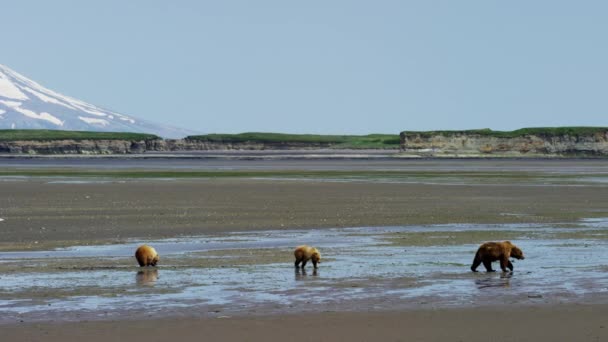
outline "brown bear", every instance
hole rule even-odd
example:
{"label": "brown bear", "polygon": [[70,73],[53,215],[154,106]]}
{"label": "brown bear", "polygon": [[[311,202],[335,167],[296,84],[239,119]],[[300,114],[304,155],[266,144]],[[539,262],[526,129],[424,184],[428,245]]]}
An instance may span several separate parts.
{"label": "brown bear", "polygon": [[142,245],[136,250],[135,255],[140,267],[149,266],[156,266],[159,260],[159,255],[153,247],[146,245]]}
{"label": "brown bear", "polygon": [[500,261],[500,266],[503,272],[507,272],[507,267],[511,271],[513,271],[513,265],[509,259],[510,257],[522,260],[524,259],[524,255],[521,249],[514,245],[509,241],[504,241],[502,242],[487,242],[481,245],[478,249],[471,267],[472,272],[476,272],[477,267],[482,263],[488,272],[494,272],[491,265],[492,261]]}
{"label": "brown bear", "polygon": [[302,263],[301,267],[304,268],[308,260],[312,260],[313,265],[316,270],[317,266],[321,261],[321,255],[317,249],[313,247],[306,245],[301,245],[296,248],[294,252],[295,260],[295,267],[299,267],[299,264]]}

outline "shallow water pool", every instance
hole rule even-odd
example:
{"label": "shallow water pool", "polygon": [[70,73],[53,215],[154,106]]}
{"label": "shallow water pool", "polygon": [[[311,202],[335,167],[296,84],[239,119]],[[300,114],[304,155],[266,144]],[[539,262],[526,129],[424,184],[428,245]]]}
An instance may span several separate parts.
{"label": "shallow water pool", "polygon": [[[48,251],[0,253],[0,323],[21,320],[66,320],[190,314],[219,316],[259,313],[348,310],[383,310],[428,307],[435,308],[456,306],[575,302],[608,302],[608,219],[591,219],[573,223],[553,225],[526,224],[520,225],[450,225],[350,228],[342,229],[265,231],[149,241],[133,241],[123,244],[96,246],[79,246]],[[496,262],[497,273],[471,272],[469,268],[477,247],[487,237],[510,239],[524,251],[527,259],[514,262],[514,273],[502,273]],[[301,243],[318,246],[324,256],[320,268],[315,271],[310,263],[305,270],[294,269],[292,249]],[[132,255],[136,247],[143,242],[153,245],[162,257],[158,268],[138,268]]]}

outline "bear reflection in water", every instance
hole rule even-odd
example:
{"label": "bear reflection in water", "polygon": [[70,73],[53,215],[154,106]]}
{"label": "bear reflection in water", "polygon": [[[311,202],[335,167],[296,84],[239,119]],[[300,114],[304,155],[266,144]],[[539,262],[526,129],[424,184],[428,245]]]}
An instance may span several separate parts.
{"label": "bear reflection in water", "polygon": [[507,288],[511,286],[510,279],[513,275],[512,273],[502,273],[499,278],[494,276],[489,277],[485,277],[480,279],[475,279],[475,283],[478,289],[493,288]]}
{"label": "bear reflection in water", "polygon": [[142,286],[154,286],[154,285],[158,278],[158,270],[156,269],[145,269],[137,272],[136,277],[136,281],[137,285]]}
{"label": "bear reflection in water", "polygon": [[[304,278],[308,276],[308,271],[304,268],[296,268],[295,271],[295,279],[296,281],[306,279]],[[318,276],[318,269],[314,268],[316,269],[313,269],[311,276]]]}

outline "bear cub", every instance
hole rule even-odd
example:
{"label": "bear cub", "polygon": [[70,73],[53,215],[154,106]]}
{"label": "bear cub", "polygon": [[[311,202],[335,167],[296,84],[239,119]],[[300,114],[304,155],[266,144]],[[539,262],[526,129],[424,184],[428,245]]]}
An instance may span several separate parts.
{"label": "bear cub", "polygon": [[295,260],[295,267],[299,267],[300,262],[303,269],[308,261],[311,260],[315,269],[319,266],[317,266],[321,261],[321,255],[319,251],[315,248],[307,245],[301,245],[296,248],[294,252]]}
{"label": "bear cub", "polygon": [[153,247],[146,245],[142,245],[137,249],[135,253],[135,257],[140,267],[149,266],[156,266],[159,260],[159,255]]}

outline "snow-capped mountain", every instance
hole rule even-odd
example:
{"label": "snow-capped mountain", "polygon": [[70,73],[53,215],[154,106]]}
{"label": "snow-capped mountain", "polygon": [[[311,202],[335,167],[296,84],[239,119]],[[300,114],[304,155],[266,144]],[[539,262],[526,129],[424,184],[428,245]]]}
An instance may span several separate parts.
{"label": "snow-capped mountain", "polygon": [[155,134],[167,138],[180,138],[196,132],[150,122],[110,111],[58,93],[46,88],[35,82],[0,64],[0,129],[45,129],[91,131],[138,132]]}

